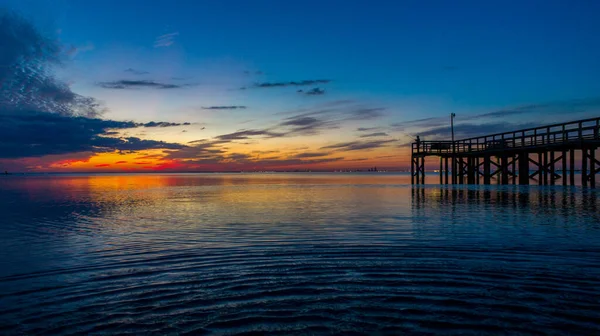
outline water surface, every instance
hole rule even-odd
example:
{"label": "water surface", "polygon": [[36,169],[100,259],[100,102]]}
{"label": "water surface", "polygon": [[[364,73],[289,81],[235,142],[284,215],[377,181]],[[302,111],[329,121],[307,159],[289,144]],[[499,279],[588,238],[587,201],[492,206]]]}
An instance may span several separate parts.
{"label": "water surface", "polygon": [[169,174],[161,175],[90,175],[10,176],[0,178],[0,334],[130,333],[135,334],[229,334],[270,332],[274,334],[440,334],[598,334],[600,330],[600,218],[596,192],[576,187],[442,186],[410,187],[408,175],[396,174]]}

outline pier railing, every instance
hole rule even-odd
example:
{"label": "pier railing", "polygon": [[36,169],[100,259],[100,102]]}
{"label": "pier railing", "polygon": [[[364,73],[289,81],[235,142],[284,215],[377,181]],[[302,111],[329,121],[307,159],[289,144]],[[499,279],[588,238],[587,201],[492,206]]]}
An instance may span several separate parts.
{"label": "pier railing", "polygon": [[550,125],[482,136],[453,141],[422,141],[413,143],[412,148],[413,154],[428,154],[432,155],[441,154],[459,154],[492,151],[503,151],[524,148],[550,146],[559,145],[592,140],[600,140],[600,117]]}

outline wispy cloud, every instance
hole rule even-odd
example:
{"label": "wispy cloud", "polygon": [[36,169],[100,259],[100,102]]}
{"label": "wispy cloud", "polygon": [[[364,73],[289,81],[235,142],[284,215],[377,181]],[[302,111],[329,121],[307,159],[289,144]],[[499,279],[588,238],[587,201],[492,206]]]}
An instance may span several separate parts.
{"label": "wispy cloud", "polygon": [[306,158],[321,157],[326,156],[331,154],[331,152],[303,152],[305,153],[300,153],[293,156],[295,158]]}
{"label": "wispy cloud", "polygon": [[237,105],[233,105],[231,106],[214,106],[202,107],[202,109],[207,110],[229,110],[242,109],[246,109],[247,107],[248,106]]}
{"label": "wispy cloud", "polygon": [[301,89],[296,92],[301,93],[307,95],[324,95],[326,90],[318,88],[313,88],[313,89],[305,91]]}
{"label": "wispy cloud", "polygon": [[[317,79],[315,80],[303,80],[299,81],[277,82],[271,82],[255,83],[252,87],[261,88],[274,88],[280,87],[303,86],[309,86],[319,84],[328,84],[333,80],[325,79]],[[245,90],[245,87],[241,88]]]}
{"label": "wispy cloud", "polygon": [[388,136],[390,135],[384,132],[374,132],[376,133],[371,133],[362,135],[360,136],[361,138],[374,137]]}
{"label": "wispy cloud", "polygon": [[162,83],[149,80],[116,80],[118,81],[102,82],[96,84],[102,88],[111,89],[176,89],[185,88],[193,85],[190,84],[178,84]]}
{"label": "wispy cloud", "polygon": [[152,122],[145,123],[141,123],[137,124],[138,126],[149,127],[164,127],[183,126],[187,126],[192,124],[188,122],[181,123],[165,122],[158,122],[150,121]]}
{"label": "wispy cloud", "polygon": [[136,75],[145,75],[150,73],[148,71],[138,70],[132,68],[129,68],[124,70],[124,72],[130,73]]}
{"label": "wispy cloud", "polygon": [[356,129],[356,131],[361,132],[377,130],[381,128],[382,127],[360,127]]}
{"label": "wispy cloud", "polygon": [[355,141],[339,143],[322,147],[320,149],[331,149],[345,151],[355,151],[360,150],[373,149],[382,147],[386,147],[389,144],[397,140],[375,140],[373,141]]}
{"label": "wispy cloud", "polygon": [[381,107],[376,108],[360,108],[349,111],[346,120],[369,120],[378,118],[383,116],[385,108]]}
{"label": "wispy cloud", "polygon": [[171,33],[165,34],[159,36],[155,39],[154,46],[155,48],[172,46],[170,45],[174,44],[174,41],[175,37],[179,35],[179,32],[175,32]]}

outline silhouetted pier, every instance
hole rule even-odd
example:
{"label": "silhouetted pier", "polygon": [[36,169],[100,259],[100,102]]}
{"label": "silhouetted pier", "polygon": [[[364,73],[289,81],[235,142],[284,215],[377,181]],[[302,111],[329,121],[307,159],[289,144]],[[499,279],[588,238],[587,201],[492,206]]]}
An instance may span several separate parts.
{"label": "silhouetted pier", "polygon": [[[515,184],[528,185],[531,179],[536,179],[540,185],[554,185],[558,183],[565,185],[575,185],[575,172],[581,170],[581,186],[596,187],[596,176],[600,171],[600,161],[595,157],[595,152],[600,146],[600,117],[513,131],[453,141],[419,141],[412,144],[411,165],[411,180],[413,184],[425,184],[425,158],[429,156],[439,156],[439,172],[440,184],[480,184],[482,179],[484,184],[490,184],[494,177],[498,184]],[[581,169],[575,169],[577,160]],[[560,170],[556,167],[560,161]]]}

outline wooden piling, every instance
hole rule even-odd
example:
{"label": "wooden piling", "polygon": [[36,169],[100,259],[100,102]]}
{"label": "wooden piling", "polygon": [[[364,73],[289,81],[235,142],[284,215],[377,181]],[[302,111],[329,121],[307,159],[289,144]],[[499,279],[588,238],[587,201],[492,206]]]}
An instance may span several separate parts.
{"label": "wooden piling", "polygon": [[519,184],[522,185],[528,185],[529,183],[529,154],[524,151],[519,154]]}

